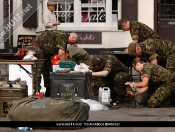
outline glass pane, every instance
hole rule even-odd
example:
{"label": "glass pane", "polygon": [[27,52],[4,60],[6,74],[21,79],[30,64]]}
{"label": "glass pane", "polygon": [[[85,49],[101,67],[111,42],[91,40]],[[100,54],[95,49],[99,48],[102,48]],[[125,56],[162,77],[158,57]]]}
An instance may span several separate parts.
{"label": "glass pane", "polygon": [[56,14],[57,20],[58,20],[62,23],[67,23],[74,22],[74,0],[68,0],[62,1],[64,0],[58,0],[56,6],[56,10],[53,12]]}
{"label": "glass pane", "polygon": [[165,4],[164,1],[166,0],[161,0],[161,4]]}
{"label": "glass pane", "polygon": [[174,2],[171,0],[165,0],[165,4],[172,4]]}
{"label": "glass pane", "polygon": [[164,5],[162,5],[161,8],[161,15],[164,15],[165,13],[164,9]]}
{"label": "glass pane", "polygon": [[112,21],[113,23],[117,22],[117,18],[118,10],[118,1],[116,0],[112,0]]}
{"label": "glass pane", "polygon": [[112,10],[118,10],[118,1],[116,0],[112,0]]}
{"label": "glass pane", "polygon": [[81,14],[82,18],[81,22],[106,22],[106,11],[104,10],[106,9],[105,5],[106,7],[105,2],[107,0],[81,0]]}
{"label": "glass pane", "polygon": [[172,13],[172,6],[165,6],[165,15],[172,15],[173,11]]}

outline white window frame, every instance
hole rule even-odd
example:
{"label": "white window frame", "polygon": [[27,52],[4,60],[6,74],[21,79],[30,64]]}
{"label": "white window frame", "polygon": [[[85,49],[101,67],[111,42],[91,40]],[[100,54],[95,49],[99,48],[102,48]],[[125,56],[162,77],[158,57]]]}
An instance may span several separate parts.
{"label": "white window frame", "polygon": [[[102,23],[87,23],[81,22],[81,0],[74,0],[74,22],[72,23],[62,23],[59,25],[57,27],[58,30],[66,30],[71,31],[69,30],[78,31],[110,31],[118,31],[117,26],[117,22],[115,23],[112,22],[112,0],[106,0],[106,22]],[[118,0],[118,18],[116,19],[120,19],[121,17],[121,0]],[[43,6],[43,13],[47,8],[47,1],[49,0],[44,0]],[[39,17],[37,18],[41,19],[39,25],[42,25],[41,20],[42,20],[40,15],[42,14],[40,13]],[[39,0],[41,1],[43,0]]]}

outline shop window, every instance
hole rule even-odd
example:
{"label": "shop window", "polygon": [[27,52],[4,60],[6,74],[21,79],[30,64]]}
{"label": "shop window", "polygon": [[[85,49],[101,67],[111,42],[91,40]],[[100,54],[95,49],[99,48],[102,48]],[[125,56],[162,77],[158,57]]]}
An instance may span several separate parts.
{"label": "shop window", "polygon": [[[59,27],[60,31],[62,28],[63,30],[65,29],[65,25],[71,26],[71,30],[82,30],[81,29],[82,26],[83,29],[86,24],[96,24],[93,26],[96,26],[96,30],[99,30],[101,26],[102,28],[103,26],[104,30],[109,30],[109,27],[112,26],[116,25],[116,23],[118,19],[120,16],[118,17],[120,11],[118,11],[118,6],[122,5],[120,0],[51,0],[56,2],[55,10],[54,12],[56,16],[57,20],[58,20],[62,23]],[[76,26],[78,25],[79,26],[80,24],[81,22],[81,27],[78,29],[77,28]],[[107,20],[108,18],[108,22]]]}
{"label": "shop window", "polygon": [[74,0],[57,0],[56,3],[56,7],[54,12],[56,16],[57,20],[58,20],[62,23],[73,23],[74,21]]}
{"label": "shop window", "polygon": [[81,0],[81,18],[82,16],[81,22],[88,22],[86,23],[90,22],[88,23],[92,22],[99,23],[106,22],[106,0]]}

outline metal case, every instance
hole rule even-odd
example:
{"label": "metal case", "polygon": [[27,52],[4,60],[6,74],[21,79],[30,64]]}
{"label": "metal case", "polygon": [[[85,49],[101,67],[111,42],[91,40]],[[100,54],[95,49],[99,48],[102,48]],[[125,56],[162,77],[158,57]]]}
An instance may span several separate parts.
{"label": "metal case", "polygon": [[70,98],[74,96],[82,97],[83,98],[88,99],[92,98],[90,97],[91,87],[91,77],[86,75],[86,74],[81,72],[65,73],[61,73],[51,72],[50,75],[51,83],[50,87],[51,85],[50,97],[59,98]]}
{"label": "metal case", "polygon": [[28,90],[27,85],[26,85],[22,87],[1,87],[4,85],[1,85],[0,88],[0,116],[5,116],[7,115],[10,108],[8,104],[8,102],[15,100],[19,100],[20,99],[28,96]]}

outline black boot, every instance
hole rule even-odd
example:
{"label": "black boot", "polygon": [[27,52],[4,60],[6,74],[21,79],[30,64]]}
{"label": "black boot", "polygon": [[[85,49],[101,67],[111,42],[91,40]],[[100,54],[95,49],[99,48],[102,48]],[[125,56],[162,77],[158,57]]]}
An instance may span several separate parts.
{"label": "black boot", "polygon": [[46,88],[45,97],[50,97],[50,88]]}
{"label": "black boot", "polygon": [[[36,94],[36,90],[35,88],[33,94],[35,95]],[[38,92],[40,92],[40,89],[38,89]]]}

